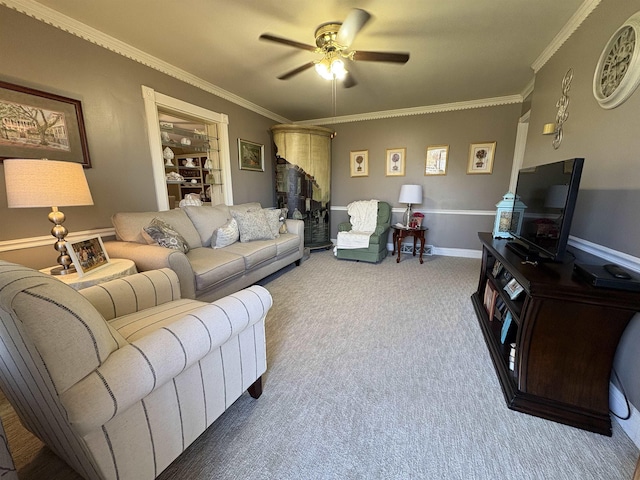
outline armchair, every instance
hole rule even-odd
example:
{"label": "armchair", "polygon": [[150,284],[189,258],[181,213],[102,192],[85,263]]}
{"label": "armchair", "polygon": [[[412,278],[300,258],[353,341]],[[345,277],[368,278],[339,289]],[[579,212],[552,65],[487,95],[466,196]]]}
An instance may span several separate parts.
{"label": "armchair", "polygon": [[26,428],[39,438],[86,479],[154,479],[246,390],[256,399],[261,393],[261,376],[266,370],[264,320],[273,300],[265,288],[253,286],[210,303],[181,298],[177,275],[168,268],[144,272],[91,287],[77,292],[55,278],[16,264],[0,261],[0,386]]}
{"label": "armchair", "polygon": [[[370,236],[368,248],[346,249],[336,248],[336,257],[340,259],[358,260],[375,263],[382,261],[388,254],[387,244],[391,219],[391,207],[387,202],[379,201],[378,205],[377,224],[374,233]],[[351,222],[343,222],[338,225],[338,232],[345,231],[351,231],[352,227]]]}

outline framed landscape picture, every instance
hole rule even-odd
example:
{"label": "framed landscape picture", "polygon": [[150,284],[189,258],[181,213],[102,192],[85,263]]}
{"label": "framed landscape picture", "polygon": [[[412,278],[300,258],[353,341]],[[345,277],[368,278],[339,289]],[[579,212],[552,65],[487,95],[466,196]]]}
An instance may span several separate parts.
{"label": "framed landscape picture", "polygon": [[386,149],[386,176],[405,176],[406,152],[406,148],[396,148],[392,149]]}
{"label": "framed landscape picture", "polygon": [[350,151],[350,173],[351,177],[367,177],[369,173],[368,162],[368,150],[360,150],[356,151]]}
{"label": "framed landscape picture", "polygon": [[238,138],[238,143],[239,167],[242,170],[246,170],[264,172],[264,145],[263,145]]}
{"label": "framed landscape picture", "polygon": [[496,142],[488,142],[484,143],[472,144],[470,146],[467,174],[492,174],[493,165],[496,147]]}
{"label": "framed landscape picture", "polygon": [[0,161],[9,158],[39,159],[44,158],[79,163],[86,167],[91,166],[81,105],[80,101],[41,91],[0,81]]}
{"label": "framed landscape picture", "polygon": [[425,164],[425,170],[424,175],[446,175],[447,164],[449,145],[436,145],[427,147],[427,150]]}

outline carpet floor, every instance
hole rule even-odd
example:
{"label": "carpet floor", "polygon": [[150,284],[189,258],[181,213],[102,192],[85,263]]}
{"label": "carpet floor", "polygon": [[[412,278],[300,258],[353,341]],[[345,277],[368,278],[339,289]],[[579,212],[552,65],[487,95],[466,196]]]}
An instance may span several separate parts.
{"label": "carpet floor", "polygon": [[[268,369],[263,379],[264,393],[257,401],[245,394],[158,477],[163,480],[176,479],[412,479],[491,480],[495,479],[612,480],[632,479],[638,453],[635,446],[615,421],[611,438],[508,410],[469,298],[477,286],[480,260],[450,257],[425,257],[425,264],[406,254],[398,265],[390,256],[377,265],[335,259],[330,251],[318,251],[299,267],[289,267],[261,282],[272,294],[275,302],[266,320]],[[11,408],[5,401],[0,410],[21,480],[80,478],[19,425]]]}

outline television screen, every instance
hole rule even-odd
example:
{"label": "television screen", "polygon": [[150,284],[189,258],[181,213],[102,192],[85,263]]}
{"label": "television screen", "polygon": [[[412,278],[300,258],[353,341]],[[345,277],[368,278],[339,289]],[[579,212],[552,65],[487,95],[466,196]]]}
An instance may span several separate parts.
{"label": "television screen", "polygon": [[515,202],[509,232],[518,241],[520,245],[508,245],[519,254],[557,261],[562,261],[564,257],[579,187],[584,159],[576,158],[523,169],[519,171],[515,195],[519,202]]}

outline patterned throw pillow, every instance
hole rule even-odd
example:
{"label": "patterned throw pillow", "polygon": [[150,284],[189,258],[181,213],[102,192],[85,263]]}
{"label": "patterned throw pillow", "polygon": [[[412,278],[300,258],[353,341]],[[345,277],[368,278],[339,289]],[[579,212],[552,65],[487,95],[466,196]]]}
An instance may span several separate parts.
{"label": "patterned throw pillow", "polygon": [[178,250],[186,253],[190,250],[184,237],[177,232],[173,227],[162,220],[156,217],[145,227],[143,229],[151,238],[155,242],[164,247]]}
{"label": "patterned throw pillow", "polygon": [[280,227],[281,209],[263,209],[266,218],[272,233],[275,238],[279,237],[280,233]]}
{"label": "patterned throw pillow", "polygon": [[211,242],[212,248],[222,248],[230,245],[234,243],[239,240],[240,236],[238,224],[234,218],[233,218],[224,225],[215,230],[212,237]]}
{"label": "patterned throw pillow", "polygon": [[233,218],[237,221],[240,234],[240,241],[243,243],[255,240],[262,240],[273,239],[275,238],[272,232],[266,217],[261,208],[244,212],[231,211]]}

